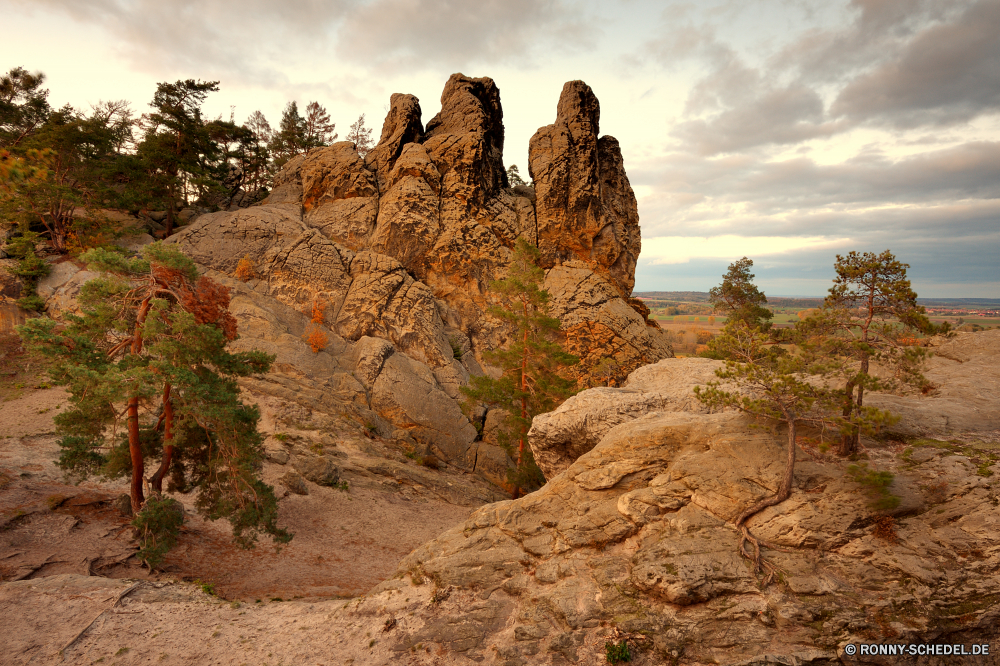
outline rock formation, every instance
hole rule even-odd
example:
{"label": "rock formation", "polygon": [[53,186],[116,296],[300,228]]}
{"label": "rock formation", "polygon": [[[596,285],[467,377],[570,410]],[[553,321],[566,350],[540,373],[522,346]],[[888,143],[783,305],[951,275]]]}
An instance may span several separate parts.
{"label": "rock formation", "polygon": [[[708,413],[707,409],[694,398],[693,387],[716,379],[714,372],[724,363],[707,359],[689,358],[682,361],[671,359],[643,367],[632,373],[621,389],[593,389],[574,396],[552,412],[536,417],[528,436],[537,462],[548,479],[562,472],[578,458],[590,450],[615,426],[652,411]],[[891,411],[901,417],[899,422],[885,428],[887,436],[950,438],[954,433],[1000,430],[1000,376],[995,370],[1000,364],[1000,331],[973,335],[964,333],[949,341],[939,341],[933,349],[925,374],[935,389],[927,394],[892,395],[871,394],[866,404]]]}
{"label": "rock formation", "polygon": [[[542,246],[554,313],[562,318],[569,348],[583,358],[578,370],[585,379],[601,359],[612,359],[621,378],[637,367],[672,355],[664,333],[629,302],[640,241],[636,203],[614,138],[598,136],[599,105],[591,89],[581,82],[568,83],[560,96],[555,124],[541,129],[531,141],[531,168],[538,194],[528,188],[509,189],[502,158],[504,131],[499,91],[492,79],[452,75],[441,96],[441,111],[423,127],[419,101],[411,95],[393,94],[379,143],[363,159],[349,141],[297,155],[277,174],[272,192],[262,205],[201,215],[171,238],[212,276],[232,286],[241,336],[238,346],[263,349],[278,355],[277,372],[335,386],[357,416],[388,434],[401,431],[442,460],[500,481],[506,458],[495,445],[480,442],[476,429],[460,409],[460,387],[484,370],[483,352],[504,344],[509,331],[488,313],[491,282],[504,276],[518,237]],[[53,313],[73,307],[73,295],[88,275],[69,263],[40,287]],[[314,355],[301,338],[316,328],[330,341],[325,351]],[[244,283],[231,279],[241,259],[252,265],[252,276]]]}
{"label": "rock formation", "polygon": [[[877,530],[869,498],[845,472],[846,461],[802,453],[790,499],[753,517],[752,530],[772,545],[763,554],[782,571],[778,580],[766,586],[737,552],[738,534],[730,523],[742,509],[776,489],[784,468],[783,438],[733,412],[705,414],[684,399],[686,388],[710,375],[713,361],[678,358],[633,372],[626,389],[590,389],[564,408],[562,419],[597,443],[532,495],[479,507],[467,520],[404,557],[395,575],[362,597],[348,601],[247,604],[239,609],[203,598],[196,587],[177,583],[136,589],[124,612],[110,614],[75,643],[73,633],[109,605],[97,602],[127,591],[127,583],[70,575],[0,584],[0,607],[14,630],[9,655],[35,648],[39,659],[91,661],[129,644],[138,663],[166,652],[179,660],[221,655],[238,663],[244,655],[279,654],[298,660],[383,664],[605,664],[605,643],[629,639],[633,664],[691,664],[943,664],[927,657],[851,655],[844,647],[865,644],[989,644],[989,657],[945,658],[947,663],[996,664],[1000,643],[1000,451],[995,433],[952,433],[952,441],[916,440],[900,455],[881,458],[895,473],[895,533]],[[921,397],[929,408],[924,418],[914,409],[906,426],[934,430],[951,408],[932,401],[978,392],[985,420],[972,423],[987,429],[997,428],[998,397],[974,364],[1000,352],[1000,331],[963,335],[939,349],[939,396]],[[37,617],[56,618],[43,633]],[[944,361],[973,372],[946,372]],[[24,636],[44,633],[33,645]]]}

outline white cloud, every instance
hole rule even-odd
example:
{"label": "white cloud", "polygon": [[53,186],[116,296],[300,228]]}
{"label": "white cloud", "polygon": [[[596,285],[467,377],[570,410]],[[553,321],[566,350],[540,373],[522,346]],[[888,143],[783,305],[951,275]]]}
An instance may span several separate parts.
{"label": "white cloud", "polygon": [[694,259],[715,258],[737,260],[745,256],[757,258],[790,253],[796,251],[843,247],[850,243],[850,238],[760,236],[744,236],[728,234],[719,236],[703,237],[681,236],[663,236],[643,239],[642,262],[654,265],[687,263]]}

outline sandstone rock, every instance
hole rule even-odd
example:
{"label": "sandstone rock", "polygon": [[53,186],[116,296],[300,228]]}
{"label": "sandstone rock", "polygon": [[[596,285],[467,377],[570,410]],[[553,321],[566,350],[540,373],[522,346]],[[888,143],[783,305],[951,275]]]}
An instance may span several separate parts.
{"label": "sandstone rock", "polygon": [[434,245],[441,231],[439,203],[441,176],[424,147],[416,143],[409,143],[402,147],[393,167],[385,177],[386,192],[379,202],[378,220],[371,238],[371,248],[380,253],[394,257],[419,279],[425,277],[427,253]]}
{"label": "sandstone rock", "polygon": [[295,457],[292,462],[293,468],[305,479],[320,485],[329,486],[337,484],[340,480],[341,470],[330,456],[318,455],[308,455]]}
{"label": "sandstone rock", "polygon": [[539,248],[549,265],[571,259],[580,259],[607,278],[621,296],[630,296],[634,283],[634,270],[640,249],[640,241],[636,200],[624,170],[620,149],[614,137],[598,137],[600,112],[599,103],[591,88],[580,80],[566,83],[558,102],[556,123],[537,130],[529,145],[529,169],[535,189]]}
{"label": "sandstone rock", "polygon": [[358,155],[353,143],[344,141],[308,153],[299,168],[302,191],[303,218],[307,225],[319,229],[325,236],[354,250],[368,246],[369,236],[374,228],[378,204],[378,187],[373,174],[365,166],[364,160]]}
{"label": "sandstone rock", "polygon": [[124,249],[137,254],[143,246],[152,243],[155,239],[147,233],[141,233],[121,238],[115,241],[116,245]]}
{"label": "sandstone rock", "polygon": [[937,388],[926,395],[874,395],[867,404],[891,411],[901,416],[901,421],[891,429],[905,436],[948,436],[953,433],[967,431],[988,431],[1000,429],[1000,376],[995,370],[1000,364],[1000,329],[969,333],[957,333],[955,338],[932,349],[933,355],[928,362],[924,375]]}
{"label": "sandstone rock", "polygon": [[[252,274],[233,301],[241,325],[237,349],[256,347],[279,356],[275,370],[283,377],[260,385],[283,394],[295,375],[359,390],[353,402],[358,410],[362,404],[426,445],[439,448],[441,458],[470,467],[471,423],[457,416],[462,386],[483,370],[483,351],[504,345],[511,331],[488,314],[491,282],[504,276],[518,237],[541,243],[537,230],[546,228],[545,251],[567,261],[550,269],[547,283],[557,315],[563,318],[585,383],[601,359],[610,359],[622,377],[639,365],[672,355],[664,335],[627,304],[639,241],[636,207],[615,140],[598,136],[597,100],[583,83],[568,84],[555,124],[538,135],[553,135],[555,126],[574,136],[543,151],[533,149],[543,188],[509,188],[502,159],[504,132],[499,90],[493,80],[454,74],[443,88],[440,112],[422,128],[419,101],[411,95],[393,95],[379,143],[363,160],[349,141],[294,156],[276,176],[273,190],[261,206],[203,215],[170,239],[210,272],[231,276],[242,259],[250,261]],[[382,376],[384,363],[400,354],[392,373],[422,377],[404,392]],[[316,328],[329,338],[328,347],[318,354],[295,342]],[[426,396],[439,414],[435,417],[415,403],[416,396]],[[353,348],[365,338],[379,338],[391,346]],[[549,216],[540,227],[535,204]],[[282,308],[305,314],[305,319],[276,311]],[[411,370],[406,357],[431,372]]]}
{"label": "sandstone rock", "polygon": [[[978,590],[1000,586],[996,540],[996,490],[968,484],[937,513],[919,507],[899,519],[899,544],[872,537],[868,500],[844,474],[845,462],[800,462],[791,499],[751,519],[753,532],[784,550],[765,549],[764,555],[781,568],[789,585],[764,588],[737,550],[739,536],[729,522],[740,510],[776,489],[784,465],[782,438],[765,429],[749,429],[746,418],[734,413],[651,412],[613,427],[592,449],[534,493],[516,501],[502,502],[479,509],[467,521],[411,553],[400,565],[400,572],[420,571],[457,590],[451,594],[512,601],[505,628],[486,633],[481,641],[523,664],[547,663],[545,654],[560,653],[568,646],[603,646],[602,622],[611,622],[622,631],[650,631],[653,654],[681,656],[684,663],[792,663],[836,659],[845,640],[861,641],[852,631],[879,630],[868,620],[891,605],[894,613],[906,607],[907,623],[894,630],[905,640],[941,635],[949,625],[948,615],[976,608],[965,620],[978,631],[1000,636],[992,623],[1000,614],[996,598],[983,598]],[[415,592],[404,580],[375,588],[371,602],[384,605]],[[943,473],[939,457],[922,464],[914,488]],[[976,475],[964,463],[950,468],[956,483]],[[954,551],[981,553],[974,558],[958,559]],[[944,613],[925,605],[931,598],[938,599]],[[602,656],[596,649],[588,653],[595,664]],[[444,612],[458,619],[460,608]]]}
{"label": "sandstone rock", "polygon": [[308,495],[309,491],[308,487],[303,476],[294,470],[289,470],[277,480],[290,492],[299,495]]}
{"label": "sandstone rock", "polygon": [[642,315],[621,298],[612,285],[582,262],[573,260],[551,269],[546,275],[545,286],[552,296],[552,315],[561,319],[563,328],[566,332],[568,350],[581,357],[579,374],[592,376],[600,372],[601,363],[613,363],[613,375],[624,376],[634,369],[673,355],[667,337],[659,327],[649,326]]}
{"label": "sandstone rock", "polygon": [[[381,135],[376,147],[369,151],[365,157],[365,165],[382,178],[391,170],[401,153],[407,145],[419,142],[423,134],[423,128],[421,122],[421,110],[418,99],[413,95],[393,93],[390,98],[390,109],[384,121]],[[386,187],[380,183],[380,191]]]}
{"label": "sandstone rock", "polygon": [[577,459],[592,448],[614,427],[653,411],[708,413],[708,409],[697,401],[693,393],[694,386],[703,385],[715,379],[714,370],[723,366],[722,362],[705,359],[690,358],[686,359],[665,359],[651,365],[644,366],[632,373],[623,388],[594,388],[571,397],[554,411],[535,418],[528,436],[536,462],[547,478],[552,478],[567,468]]}
{"label": "sandstone rock", "polygon": [[431,450],[444,460],[471,469],[475,459],[470,459],[470,448],[477,435],[476,430],[462,412],[456,402],[437,385],[434,375],[426,365],[403,355],[395,354],[388,357],[371,389],[371,403],[373,408],[392,422],[406,430],[416,441],[435,447]]}
{"label": "sandstone rock", "polygon": [[4,296],[0,298],[0,335],[16,335],[15,327],[23,324],[27,321],[29,313],[18,306],[14,300]]}
{"label": "sandstone rock", "polygon": [[65,284],[77,273],[82,269],[71,261],[64,261],[59,263],[51,265],[49,274],[41,279],[37,284],[36,291],[43,300],[47,300],[61,287]]}
{"label": "sandstone rock", "polygon": [[265,456],[268,461],[276,464],[283,465],[287,464],[290,458],[288,451],[284,447],[280,446],[269,446],[265,447]]}
{"label": "sandstone rock", "polygon": [[481,442],[475,445],[473,467],[474,471],[501,488],[507,486],[507,471],[516,467],[515,463],[503,448],[497,445]]}

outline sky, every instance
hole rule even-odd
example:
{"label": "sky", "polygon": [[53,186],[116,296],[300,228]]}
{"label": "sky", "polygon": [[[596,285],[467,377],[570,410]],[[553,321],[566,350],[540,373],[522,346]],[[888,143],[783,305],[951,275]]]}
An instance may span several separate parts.
{"label": "sky", "polygon": [[424,124],[440,109],[440,93],[450,73],[492,77],[500,88],[506,130],[504,161],[527,175],[527,143],[537,128],[552,123],[562,84],[575,78],[588,82],[601,102],[601,132],[618,138],[638,202],[643,245],[636,272],[636,291],[706,290],[719,283],[728,265],[746,255],[753,260],[757,284],[769,295],[822,296],[830,286],[837,253],[890,250],[910,266],[909,276],[919,296],[1000,298],[1000,0],[742,0],[573,2],[569,0],[156,0],[1,0],[0,70],[18,66],[46,73],[51,103],[85,108],[101,100],[128,99],[139,113],[147,109],[157,82],[191,78],[221,82],[205,105],[207,115],[242,120],[259,108],[275,126],[287,101],[318,101],[328,109],[342,137],[362,112],[377,138],[392,92],[412,93],[421,100]]}

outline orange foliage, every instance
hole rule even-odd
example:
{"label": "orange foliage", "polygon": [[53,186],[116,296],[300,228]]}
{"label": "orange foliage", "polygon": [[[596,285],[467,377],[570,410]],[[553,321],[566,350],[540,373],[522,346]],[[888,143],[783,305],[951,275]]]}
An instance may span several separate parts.
{"label": "orange foliage", "polygon": [[256,276],[255,275],[252,262],[249,259],[248,255],[245,255],[238,263],[235,272],[235,277],[244,282]]}
{"label": "orange foliage", "polygon": [[324,324],[324,310],[326,305],[321,298],[315,298],[313,302],[311,316],[311,322],[317,324]]}
{"label": "orange foliage", "polygon": [[317,353],[325,348],[328,343],[328,337],[322,330],[317,327],[312,327],[308,335],[304,339],[310,346],[313,352]]}
{"label": "orange foliage", "polygon": [[181,308],[194,315],[196,322],[200,324],[210,323],[219,326],[228,341],[237,338],[237,323],[235,318],[229,311],[230,293],[228,288],[215,282],[206,276],[201,276],[196,284],[192,285],[179,271],[160,265],[153,265],[152,270],[154,279],[161,285],[173,291],[177,295]]}

